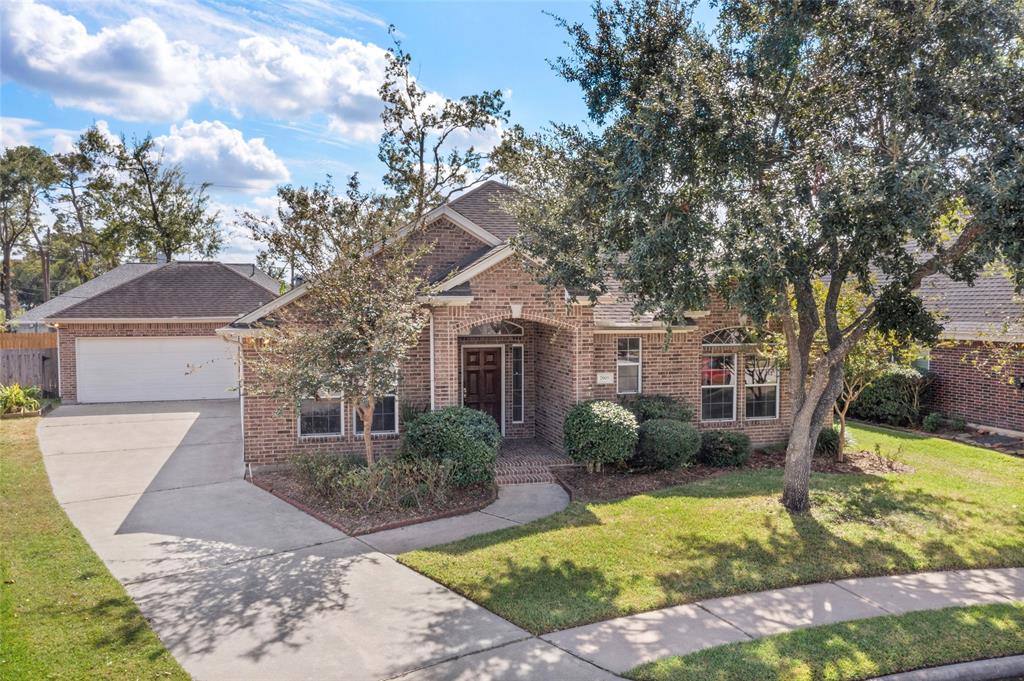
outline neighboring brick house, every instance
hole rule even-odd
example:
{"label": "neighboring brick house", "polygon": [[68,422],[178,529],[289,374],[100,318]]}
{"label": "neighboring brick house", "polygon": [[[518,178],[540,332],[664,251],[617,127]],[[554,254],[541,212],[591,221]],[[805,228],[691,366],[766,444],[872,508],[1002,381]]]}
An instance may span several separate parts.
{"label": "neighboring brick house", "polygon": [[945,318],[942,341],[928,353],[923,365],[935,376],[926,396],[925,411],[937,411],[949,417],[959,417],[971,424],[992,428],[1024,432],[1024,302],[1015,294],[1012,282],[1002,274],[993,273],[980,276],[973,286],[937,275],[926,280],[922,288],[922,296],[929,308]]}
{"label": "neighboring brick house", "polygon": [[204,399],[235,399],[238,395],[237,345],[218,336],[217,330],[249,310],[275,299],[280,283],[253,266],[210,262],[128,263],[34,309],[34,317],[57,331],[59,392],[64,402],[117,402]]}
{"label": "neighboring brick house", "polygon": [[[587,299],[570,302],[566,294],[548,290],[531,276],[506,241],[519,230],[513,218],[499,207],[499,197],[510,189],[497,182],[488,182],[430,213],[423,238],[435,246],[423,265],[439,289],[427,303],[431,319],[418,345],[402,365],[396,394],[380,401],[372,428],[382,454],[395,450],[400,438],[402,409],[424,410],[462,404],[492,413],[507,438],[539,438],[558,448],[561,444],[564,417],[574,403],[594,398],[617,399],[636,393],[670,395],[695,405],[699,427],[743,430],[758,444],[786,440],[791,419],[787,385],[778,372],[757,358],[737,311],[717,301],[707,310],[689,312],[685,324],[670,330],[650,317],[633,318],[629,304],[610,296],[592,305]],[[245,461],[254,464],[277,464],[302,451],[361,452],[363,431],[352,405],[339,400],[308,400],[299,411],[268,396],[254,367],[261,320],[283,313],[304,294],[301,286],[220,330],[224,336],[241,341],[242,403]]]}

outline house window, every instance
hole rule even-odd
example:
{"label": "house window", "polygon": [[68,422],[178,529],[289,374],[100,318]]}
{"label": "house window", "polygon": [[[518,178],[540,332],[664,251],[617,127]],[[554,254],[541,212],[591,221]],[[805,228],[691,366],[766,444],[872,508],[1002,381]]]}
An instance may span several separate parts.
{"label": "house window", "polygon": [[641,339],[637,337],[619,338],[617,342],[617,394],[632,394],[641,392]]}
{"label": "house window", "polygon": [[926,349],[921,352],[921,353],[912,363],[912,367],[918,370],[920,373],[925,374],[930,371],[930,350]]}
{"label": "house window", "polygon": [[523,353],[524,349],[522,345],[512,345],[511,350],[512,394],[512,423],[522,423],[524,420],[524,358]]}
{"label": "house window", "polygon": [[736,345],[753,344],[757,343],[757,338],[752,330],[744,327],[733,327],[714,331],[704,336],[702,340],[702,345],[707,347],[711,346]]}
{"label": "house window", "polygon": [[343,432],[342,403],[340,399],[308,399],[302,401],[300,406],[299,429],[300,436],[340,436]]}
{"label": "house window", "polygon": [[701,377],[701,417],[703,421],[729,421],[735,419],[736,384],[735,355],[714,355],[703,357]]}
{"label": "house window", "polygon": [[771,419],[778,418],[779,398],[779,374],[776,364],[769,359],[755,356],[748,356],[745,361],[745,414],[747,419]]}
{"label": "house window", "polygon": [[[396,395],[392,394],[378,399],[375,405],[371,434],[389,434],[398,432],[397,405]],[[355,430],[355,434],[363,434],[363,422],[358,408],[353,407]]]}

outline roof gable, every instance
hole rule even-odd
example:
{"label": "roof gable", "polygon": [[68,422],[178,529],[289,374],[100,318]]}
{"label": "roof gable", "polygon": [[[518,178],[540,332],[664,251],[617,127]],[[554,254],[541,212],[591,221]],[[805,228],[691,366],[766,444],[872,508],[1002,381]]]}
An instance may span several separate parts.
{"label": "roof gable", "polygon": [[248,276],[236,268],[213,262],[171,262],[154,268],[125,282],[48,316],[49,320],[152,319],[198,319],[221,318],[232,319],[272,300],[277,296],[254,276]]}
{"label": "roof gable", "polygon": [[514,196],[515,190],[507,185],[490,179],[448,203],[451,209],[485,230],[501,241],[506,241],[520,231],[520,226],[513,216],[500,206],[502,201]]}

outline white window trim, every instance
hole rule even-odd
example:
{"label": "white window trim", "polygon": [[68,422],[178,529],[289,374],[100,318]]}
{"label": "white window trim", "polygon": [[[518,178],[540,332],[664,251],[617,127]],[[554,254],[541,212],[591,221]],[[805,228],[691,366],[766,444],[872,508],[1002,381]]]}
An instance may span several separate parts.
{"label": "white window trim", "polygon": [[[705,353],[701,355],[702,362],[701,365],[701,372],[703,369],[703,359],[707,357],[732,357],[732,373],[733,381],[731,385],[704,385],[701,377],[700,382],[701,423],[724,423],[737,421],[738,414],[737,403],[737,395],[739,384],[738,376],[737,355],[734,353]],[[703,406],[703,392],[707,389],[722,388],[725,387],[732,387],[733,391],[732,418],[727,418],[709,419],[704,417]]]}
{"label": "white window trim", "polygon": [[[616,395],[633,395],[642,394],[643,368],[643,338],[640,336],[621,336],[616,339],[615,351],[616,355]],[[637,390],[624,392],[620,389],[620,374],[619,370],[620,366],[637,366]],[[627,360],[620,360],[618,357],[618,342],[621,340],[629,340],[635,338],[638,342],[638,360],[634,362]]]}
{"label": "white window trim", "polygon": [[338,439],[344,437],[345,433],[344,406],[344,400],[340,397],[325,397],[323,401],[337,402],[340,413],[340,431],[336,433],[320,433],[306,434],[302,432],[302,425],[301,404],[297,413],[296,428],[298,437],[303,440],[328,439]]}
{"label": "white window trim", "polygon": [[744,358],[744,421],[763,421],[778,420],[780,412],[780,402],[781,398],[780,389],[781,379],[778,367],[775,367],[775,412],[774,416],[755,417],[746,417],[747,388],[766,387],[770,387],[774,384],[746,383],[746,363],[750,355]]}
{"label": "white window trim", "polygon": [[[520,391],[520,399],[519,403],[521,418],[517,421],[514,417],[516,404],[515,399],[514,385],[511,386],[513,402],[512,405],[512,424],[520,424],[525,423],[525,350],[523,344],[511,344],[512,351],[510,354],[510,363],[515,361],[515,349],[519,348],[522,366],[521,367],[521,379],[522,383]],[[510,374],[510,382],[514,380],[514,367],[510,367],[512,370]]]}
{"label": "white window trim", "polygon": [[[387,436],[399,434],[400,422],[400,411],[396,392],[382,396],[383,398],[392,397],[395,399],[395,426],[393,430],[386,430],[380,431],[371,429],[371,436]],[[352,413],[353,435],[359,437],[364,434],[357,429],[358,406],[354,403],[352,405]]]}

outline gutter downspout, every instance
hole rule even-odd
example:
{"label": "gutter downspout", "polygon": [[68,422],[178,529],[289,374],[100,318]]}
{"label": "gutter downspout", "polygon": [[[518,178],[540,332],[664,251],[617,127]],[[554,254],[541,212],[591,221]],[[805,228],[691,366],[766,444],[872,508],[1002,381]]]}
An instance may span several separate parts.
{"label": "gutter downspout", "polygon": [[431,411],[435,411],[435,365],[434,342],[434,317],[432,309],[429,313],[429,350],[430,360],[429,364],[430,384],[430,407]]}

